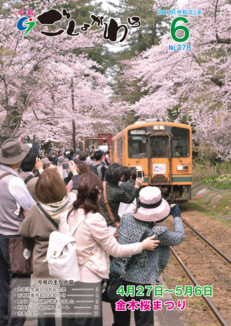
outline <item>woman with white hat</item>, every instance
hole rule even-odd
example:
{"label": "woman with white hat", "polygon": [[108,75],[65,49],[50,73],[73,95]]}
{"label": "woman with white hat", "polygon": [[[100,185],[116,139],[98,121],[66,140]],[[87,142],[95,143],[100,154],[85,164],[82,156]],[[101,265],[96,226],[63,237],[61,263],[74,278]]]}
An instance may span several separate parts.
{"label": "woman with white hat", "polygon": [[[118,239],[119,244],[126,244],[138,242],[145,231],[149,231],[148,236],[156,234],[156,239],[160,240],[159,246],[153,251],[143,251],[141,254],[135,255],[134,261],[130,264],[129,269],[126,263],[130,257],[120,258],[113,258],[110,264],[110,278],[122,276],[124,284],[125,293],[127,293],[126,287],[131,286],[137,286],[141,285],[145,288],[145,286],[159,283],[159,277],[168,263],[169,257],[169,246],[179,245],[184,239],[184,230],[181,218],[181,212],[177,204],[171,208],[165,199],[163,199],[159,188],[149,186],[142,189],[139,194],[139,199],[132,213],[125,213],[121,219],[118,229],[119,234]],[[150,326],[154,325],[154,320],[152,302],[152,292],[147,296],[147,289],[144,290],[143,296],[126,297],[126,301],[134,300],[140,302],[140,300],[150,300],[150,310],[141,311],[142,309],[135,310],[135,320],[136,326]],[[113,326],[129,326],[130,322],[130,310],[118,311],[114,302],[111,305],[114,316],[114,321]],[[161,222],[171,214],[174,219],[174,232],[169,232],[166,226],[157,226],[156,223]]]}

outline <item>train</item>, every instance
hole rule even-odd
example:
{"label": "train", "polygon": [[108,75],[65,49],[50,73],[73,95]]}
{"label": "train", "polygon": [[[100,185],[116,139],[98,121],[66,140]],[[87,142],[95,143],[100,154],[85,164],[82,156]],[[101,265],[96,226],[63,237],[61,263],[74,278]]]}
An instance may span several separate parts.
{"label": "train", "polygon": [[192,171],[192,130],[190,126],[185,124],[168,122],[157,121],[154,119],[148,119],[144,121],[138,121],[134,124],[127,127],[112,138],[111,147],[111,156],[110,154],[111,163],[119,163],[128,167],[134,167],[143,171],[144,177],[143,186],[156,186],[161,190],[163,198],[172,203],[184,204],[191,199]]}

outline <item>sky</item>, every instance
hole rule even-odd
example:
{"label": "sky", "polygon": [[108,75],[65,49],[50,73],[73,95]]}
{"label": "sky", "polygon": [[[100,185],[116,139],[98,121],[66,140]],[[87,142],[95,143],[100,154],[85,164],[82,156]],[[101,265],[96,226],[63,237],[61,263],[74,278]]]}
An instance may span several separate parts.
{"label": "sky", "polygon": [[[103,9],[106,10],[110,10],[111,12],[112,8],[110,5],[109,5],[107,0],[101,0],[101,1],[103,5]],[[120,2],[117,0],[112,1],[116,4],[117,4]]]}

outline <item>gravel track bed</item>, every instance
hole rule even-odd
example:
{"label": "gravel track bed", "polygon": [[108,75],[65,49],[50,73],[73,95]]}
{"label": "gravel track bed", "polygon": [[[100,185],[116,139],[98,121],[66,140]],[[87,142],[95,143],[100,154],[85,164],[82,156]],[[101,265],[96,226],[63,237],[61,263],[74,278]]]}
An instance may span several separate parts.
{"label": "gravel track bed", "polygon": [[[222,258],[208,245],[200,238],[188,227],[184,223],[185,233],[185,241],[181,244],[174,247],[175,250],[185,264],[201,286],[206,285],[213,285],[213,296],[211,300],[225,319],[231,326],[231,265]],[[190,223],[194,228],[200,232],[228,256],[231,257],[231,251],[230,247],[231,241],[231,229],[214,220],[200,212],[189,210],[186,206],[182,212],[182,217]],[[209,314],[209,309],[201,298],[196,296],[190,297],[179,297],[173,295],[174,301],[185,299],[187,307],[184,311],[180,312],[186,325],[206,325],[211,326],[220,324]],[[192,285],[191,281],[177,262],[175,257],[171,253],[169,263],[163,274],[164,280],[169,289],[173,288],[177,285]],[[169,230],[173,230],[173,218],[171,217],[160,224],[168,226]]]}

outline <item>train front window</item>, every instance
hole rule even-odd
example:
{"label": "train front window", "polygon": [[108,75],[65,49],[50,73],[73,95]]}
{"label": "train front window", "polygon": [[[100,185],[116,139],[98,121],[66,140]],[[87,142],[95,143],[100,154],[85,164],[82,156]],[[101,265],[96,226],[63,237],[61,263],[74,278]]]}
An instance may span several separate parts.
{"label": "train front window", "polygon": [[168,150],[169,142],[169,138],[165,136],[158,136],[156,137],[151,137],[150,142],[150,153],[152,158],[164,157],[168,157]]}
{"label": "train front window", "polygon": [[173,134],[172,143],[172,157],[189,157],[190,153],[189,138],[189,130],[187,129],[175,127],[172,127],[172,136]]}
{"label": "train front window", "polygon": [[142,129],[134,130],[134,129],[128,131],[128,157],[131,158],[146,158],[147,156],[147,143],[145,135],[145,130],[140,130]]}

